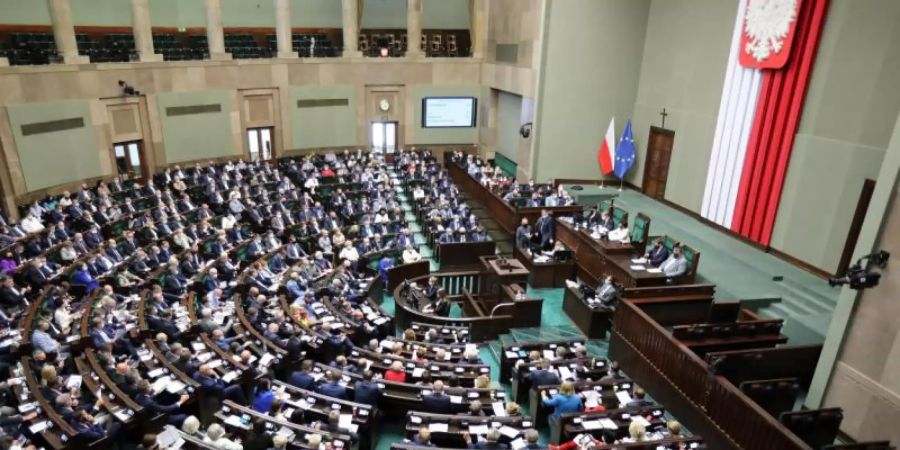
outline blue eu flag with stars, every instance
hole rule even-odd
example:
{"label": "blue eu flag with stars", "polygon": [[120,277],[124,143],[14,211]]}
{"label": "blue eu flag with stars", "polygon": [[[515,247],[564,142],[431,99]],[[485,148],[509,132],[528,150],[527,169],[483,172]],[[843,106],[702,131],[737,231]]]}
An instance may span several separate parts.
{"label": "blue eu flag with stars", "polygon": [[619,179],[623,179],[626,174],[634,164],[635,160],[635,149],[631,121],[628,120],[623,134],[617,146],[615,154],[614,173]]}

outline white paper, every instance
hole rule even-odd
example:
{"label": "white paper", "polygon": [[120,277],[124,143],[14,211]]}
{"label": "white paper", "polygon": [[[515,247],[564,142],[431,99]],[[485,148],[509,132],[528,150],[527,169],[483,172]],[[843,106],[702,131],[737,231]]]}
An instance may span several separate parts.
{"label": "white paper", "polygon": [[627,391],[617,391],[616,395],[620,403],[620,404],[624,405],[632,401],[632,399]]}
{"label": "white paper", "polygon": [[617,430],[618,426],[613,420],[608,418],[604,418],[599,420],[603,428],[611,430]]}
{"label": "white paper", "polygon": [[493,402],[492,405],[493,415],[497,417],[506,417],[507,413],[505,408],[503,402]]}
{"label": "white paper", "polygon": [[662,273],[662,270],[658,268],[655,268],[651,267],[646,269],[647,272],[655,274]]}
{"label": "white paper", "polygon": [[600,420],[590,420],[586,421],[583,421],[581,425],[586,430],[594,430],[603,428],[603,426]]}
{"label": "white paper", "polygon": [[449,395],[450,401],[451,403],[456,404],[462,404],[463,400],[463,398],[462,396],[454,395]]}
{"label": "white paper", "polygon": [[445,423],[433,423],[429,424],[429,431],[434,432],[448,432],[449,428],[449,425]]}
{"label": "white paper", "polygon": [[631,265],[630,268],[633,271],[642,271],[646,270],[646,267],[643,265]]}
{"label": "white paper", "polygon": [[506,436],[511,439],[512,439],[519,435],[520,431],[512,427],[505,425],[504,425],[500,427],[499,431],[502,435]]}
{"label": "white paper", "polygon": [[489,430],[489,426],[482,424],[480,425],[470,425],[469,428],[469,433],[473,435],[482,435],[486,434]]}

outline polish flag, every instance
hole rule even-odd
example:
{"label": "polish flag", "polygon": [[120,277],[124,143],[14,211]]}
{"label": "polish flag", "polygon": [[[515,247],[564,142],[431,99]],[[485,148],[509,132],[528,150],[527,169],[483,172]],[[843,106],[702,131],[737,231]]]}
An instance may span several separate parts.
{"label": "polish flag", "polygon": [[599,150],[598,157],[601,172],[605,175],[612,173],[614,171],[615,151],[615,138],[614,134],[615,126],[613,117],[609,125]]}

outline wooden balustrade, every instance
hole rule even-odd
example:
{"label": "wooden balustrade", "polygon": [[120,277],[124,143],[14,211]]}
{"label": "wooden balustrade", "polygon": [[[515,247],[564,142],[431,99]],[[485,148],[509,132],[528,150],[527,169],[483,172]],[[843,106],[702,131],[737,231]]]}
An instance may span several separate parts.
{"label": "wooden balustrade", "polygon": [[[808,446],[759,406],[723,377],[712,374],[706,363],[639,308],[628,301],[622,301],[616,311],[610,349],[610,358],[621,360],[624,369],[643,385],[663,386],[682,398],[693,410],[682,414],[698,418],[706,423],[693,424],[705,438],[716,441],[723,447],[753,450],[811,450]],[[626,357],[626,352],[633,352],[637,357]],[[666,401],[667,406],[675,404]]]}

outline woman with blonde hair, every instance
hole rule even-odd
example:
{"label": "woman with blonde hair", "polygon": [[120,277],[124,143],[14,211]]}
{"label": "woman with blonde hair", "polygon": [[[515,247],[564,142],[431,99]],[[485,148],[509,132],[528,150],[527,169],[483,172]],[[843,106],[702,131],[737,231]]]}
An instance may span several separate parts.
{"label": "woman with blonde hair", "polygon": [[552,422],[558,422],[563,413],[580,412],[584,406],[581,399],[575,392],[574,384],[568,381],[561,384],[559,393],[550,397],[546,391],[541,390],[541,397],[544,405],[553,408],[553,412],[548,419]]}

